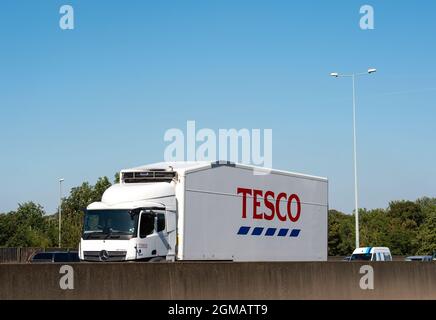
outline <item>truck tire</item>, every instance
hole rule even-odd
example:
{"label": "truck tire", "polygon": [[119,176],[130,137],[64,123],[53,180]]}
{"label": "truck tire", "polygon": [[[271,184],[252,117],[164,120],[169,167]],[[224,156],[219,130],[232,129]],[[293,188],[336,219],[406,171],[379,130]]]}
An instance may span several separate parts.
{"label": "truck tire", "polygon": [[153,258],[152,258],[148,261],[151,262],[166,262],[166,259],[163,257],[155,257]]}

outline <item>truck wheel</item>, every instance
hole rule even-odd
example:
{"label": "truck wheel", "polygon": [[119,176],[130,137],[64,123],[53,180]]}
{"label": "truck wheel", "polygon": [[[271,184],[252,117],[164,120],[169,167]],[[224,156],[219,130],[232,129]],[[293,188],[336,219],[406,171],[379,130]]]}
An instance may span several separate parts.
{"label": "truck wheel", "polygon": [[165,262],[166,260],[165,258],[161,257],[156,257],[152,258],[148,261],[151,262]]}

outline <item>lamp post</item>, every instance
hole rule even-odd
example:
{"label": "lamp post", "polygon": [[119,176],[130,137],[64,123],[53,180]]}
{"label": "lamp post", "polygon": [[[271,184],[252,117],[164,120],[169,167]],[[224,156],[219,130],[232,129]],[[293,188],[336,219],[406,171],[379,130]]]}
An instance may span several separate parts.
{"label": "lamp post", "polygon": [[357,157],[356,134],[356,102],[355,85],[355,81],[356,77],[371,74],[376,72],[376,69],[370,68],[365,72],[361,73],[345,74],[341,74],[334,72],[329,75],[336,78],[341,77],[350,77],[352,80],[352,86],[353,108],[353,147],[354,169],[354,176],[355,210],[355,234],[356,232],[355,243],[357,249],[359,246],[359,230],[358,193],[357,170]]}
{"label": "lamp post", "polygon": [[62,203],[62,182],[65,180],[62,178],[60,179],[59,180],[59,216],[59,220],[58,225],[59,223],[59,228],[58,233],[59,231],[58,238],[59,236],[58,242],[59,240],[58,247],[61,248],[61,221]]}

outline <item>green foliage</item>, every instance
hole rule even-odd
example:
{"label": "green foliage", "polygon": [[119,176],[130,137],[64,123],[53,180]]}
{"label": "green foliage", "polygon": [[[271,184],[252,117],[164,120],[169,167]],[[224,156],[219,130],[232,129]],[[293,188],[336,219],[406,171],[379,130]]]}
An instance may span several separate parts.
{"label": "green foliage", "polygon": [[338,211],[334,210],[329,210],[329,216],[328,239],[328,255],[348,255],[354,248],[354,236],[355,238],[354,220],[353,216],[347,215]]}
{"label": "green foliage", "polygon": [[114,183],[119,183],[120,181],[120,174],[118,171],[114,176]]}
{"label": "green foliage", "polygon": [[392,253],[395,255],[410,255],[415,254],[418,249],[417,241],[416,241],[420,225],[423,223],[425,216],[422,211],[420,206],[414,202],[408,201],[396,201],[390,203],[387,214],[390,220],[387,230],[389,235],[390,241],[392,248]]}
{"label": "green foliage", "polygon": [[389,203],[389,207],[387,213],[390,218],[395,219],[410,227],[414,228],[418,227],[422,223],[424,219],[424,215],[422,212],[421,208],[417,203],[409,201],[394,201]]}
{"label": "green foliage", "polygon": [[[377,209],[371,210],[359,209],[360,241],[360,246],[385,246],[389,247],[393,255],[413,255],[418,254],[422,255],[431,254],[436,250],[436,198],[421,198],[414,202],[410,201],[392,201],[387,209]],[[354,231],[354,215],[346,215],[331,209],[329,212],[329,255],[350,255],[354,247],[355,240]]]}
{"label": "green foliage", "polygon": [[385,246],[388,240],[388,234],[386,231],[386,227],[389,223],[389,219],[386,214],[386,211],[382,209],[378,209],[370,210],[363,209],[359,210],[360,226],[360,242],[366,246]]}
{"label": "green foliage", "polygon": [[0,245],[8,247],[48,247],[53,245],[53,238],[49,235],[53,232],[54,227],[48,223],[48,220],[42,207],[32,202],[29,202],[19,205],[18,209],[7,214],[0,215]]}
{"label": "green foliage", "polygon": [[420,227],[417,237],[416,241],[418,248],[417,254],[430,254],[436,252],[436,205],[433,205],[433,207],[426,207],[426,217],[423,224]]}

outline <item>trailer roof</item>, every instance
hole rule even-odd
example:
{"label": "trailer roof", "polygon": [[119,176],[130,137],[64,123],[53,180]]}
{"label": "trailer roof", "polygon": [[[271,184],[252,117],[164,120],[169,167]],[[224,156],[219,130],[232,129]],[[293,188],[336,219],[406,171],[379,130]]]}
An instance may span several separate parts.
{"label": "trailer roof", "polygon": [[188,173],[212,168],[222,166],[230,166],[250,170],[256,170],[259,172],[267,172],[277,174],[288,175],[298,177],[311,179],[323,181],[328,181],[328,179],[324,177],[309,175],[287,171],[273,169],[237,163],[233,163],[226,161],[178,161],[174,162],[163,162],[155,163],[147,165],[140,166],[128,169],[121,170],[121,172],[130,172],[134,171],[136,172],[154,170],[173,170],[183,175]]}

